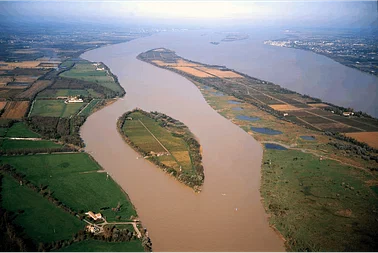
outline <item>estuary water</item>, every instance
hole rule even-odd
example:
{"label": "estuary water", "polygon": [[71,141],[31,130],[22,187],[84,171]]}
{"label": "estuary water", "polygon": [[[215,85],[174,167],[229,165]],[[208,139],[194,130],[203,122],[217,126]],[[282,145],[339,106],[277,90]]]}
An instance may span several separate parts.
{"label": "estuary water", "polygon": [[[244,131],[221,116],[208,105],[195,85],[177,74],[153,66],[136,59],[137,54],[153,48],[164,47],[175,50],[178,54],[189,59],[209,63],[225,65],[254,76],[278,83],[286,87],[290,85],[301,87],[313,82],[306,68],[298,67],[297,63],[320,59],[349,73],[354,71],[326,58],[306,52],[263,45],[262,40],[253,38],[247,40],[224,43],[216,46],[208,42],[223,38],[223,34],[200,31],[162,33],[121,44],[109,46],[86,52],[82,57],[92,61],[101,61],[109,66],[127,92],[125,97],[90,116],[82,128],[81,133],[86,145],[86,149],[120,185],[127,192],[152,240],[154,251],[284,251],[282,238],[269,227],[266,215],[261,202],[259,190],[261,174],[262,146]],[[138,154],[131,149],[120,137],[116,129],[117,118],[125,112],[136,107],[149,111],[154,110],[162,112],[185,123],[197,137],[203,148],[203,163],[205,171],[205,181],[202,192],[197,194],[143,159],[137,159]],[[371,77],[362,73],[367,86],[371,85]],[[295,70],[292,74],[276,67],[281,61],[285,70]],[[282,61],[286,56],[288,63]],[[316,60],[310,64],[317,64]],[[332,77],[328,83],[332,83]]]}

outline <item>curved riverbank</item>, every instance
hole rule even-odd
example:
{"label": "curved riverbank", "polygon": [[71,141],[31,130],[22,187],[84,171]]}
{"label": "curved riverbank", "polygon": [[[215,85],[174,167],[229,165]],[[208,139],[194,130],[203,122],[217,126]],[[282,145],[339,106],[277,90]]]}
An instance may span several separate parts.
{"label": "curved riverbank", "polygon": [[[160,35],[98,49],[84,53],[83,58],[105,62],[116,75],[127,92],[124,98],[90,116],[80,132],[86,144],[86,150],[93,155],[96,159],[128,193],[149,232],[155,251],[284,251],[282,239],[269,227],[266,214],[260,200],[260,188],[262,148],[251,136],[216,112],[207,104],[199,90],[192,83],[176,74],[150,66],[137,60],[136,56],[141,52],[168,42],[171,40],[163,35]],[[200,141],[203,148],[203,161],[206,180],[201,194],[194,194],[191,190],[168,177],[153,165],[142,159],[136,159],[137,154],[120,138],[116,128],[116,121],[121,114],[136,107],[146,110],[158,110],[181,121],[190,128]]]}

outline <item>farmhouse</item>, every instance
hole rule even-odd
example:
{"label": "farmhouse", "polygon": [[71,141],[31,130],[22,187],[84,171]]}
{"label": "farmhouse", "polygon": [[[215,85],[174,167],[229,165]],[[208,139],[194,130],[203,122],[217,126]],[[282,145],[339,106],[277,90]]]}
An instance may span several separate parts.
{"label": "farmhouse", "polygon": [[92,211],[88,211],[88,212],[84,214],[86,214],[91,218],[96,221],[96,220],[103,219],[101,213],[94,214]]}
{"label": "farmhouse", "polygon": [[83,99],[75,97],[68,97],[67,101],[66,99],[65,102],[66,104],[71,103],[83,103]]}
{"label": "farmhouse", "polygon": [[350,116],[354,115],[354,112],[343,112],[343,116]]}

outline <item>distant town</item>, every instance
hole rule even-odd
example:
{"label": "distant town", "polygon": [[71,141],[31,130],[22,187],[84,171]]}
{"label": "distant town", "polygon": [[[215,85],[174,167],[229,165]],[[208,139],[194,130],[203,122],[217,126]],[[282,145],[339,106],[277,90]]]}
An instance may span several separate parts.
{"label": "distant town", "polygon": [[378,75],[378,45],[377,41],[378,39],[377,35],[369,33],[359,33],[349,32],[341,34],[339,33],[319,33],[315,34],[310,32],[298,32],[289,30],[285,30],[286,38],[274,40],[268,40],[264,42],[266,44],[276,46],[293,48],[307,50],[326,56],[342,64],[374,75]]}

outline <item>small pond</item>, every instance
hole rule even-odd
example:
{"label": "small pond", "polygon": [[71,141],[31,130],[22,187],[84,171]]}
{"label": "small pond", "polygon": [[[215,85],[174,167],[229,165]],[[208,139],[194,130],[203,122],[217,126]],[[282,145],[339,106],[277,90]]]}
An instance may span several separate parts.
{"label": "small pond", "polygon": [[232,100],[228,100],[228,103],[231,104],[241,104],[241,102]]}
{"label": "small pond", "polygon": [[212,95],[219,96],[224,96],[224,94],[222,92],[218,91],[216,92],[211,92]]}
{"label": "small pond", "polygon": [[264,146],[265,144],[265,148],[269,149],[280,150],[286,150],[288,149],[278,144],[272,143],[265,143]]}
{"label": "small pond", "polygon": [[240,120],[251,121],[257,121],[261,119],[257,117],[253,117],[242,115],[238,115],[236,118]]}
{"label": "small pond", "polygon": [[259,133],[263,134],[272,135],[278,135],[283,133],[280,131],[268,128],[261,128],[255,127],[251,127],[251,131],[252,130]]}
{"label": "small pond", "polygon": [[235,107],[231,109],[235,111],[240,111],[244,109],[240,107]]}

